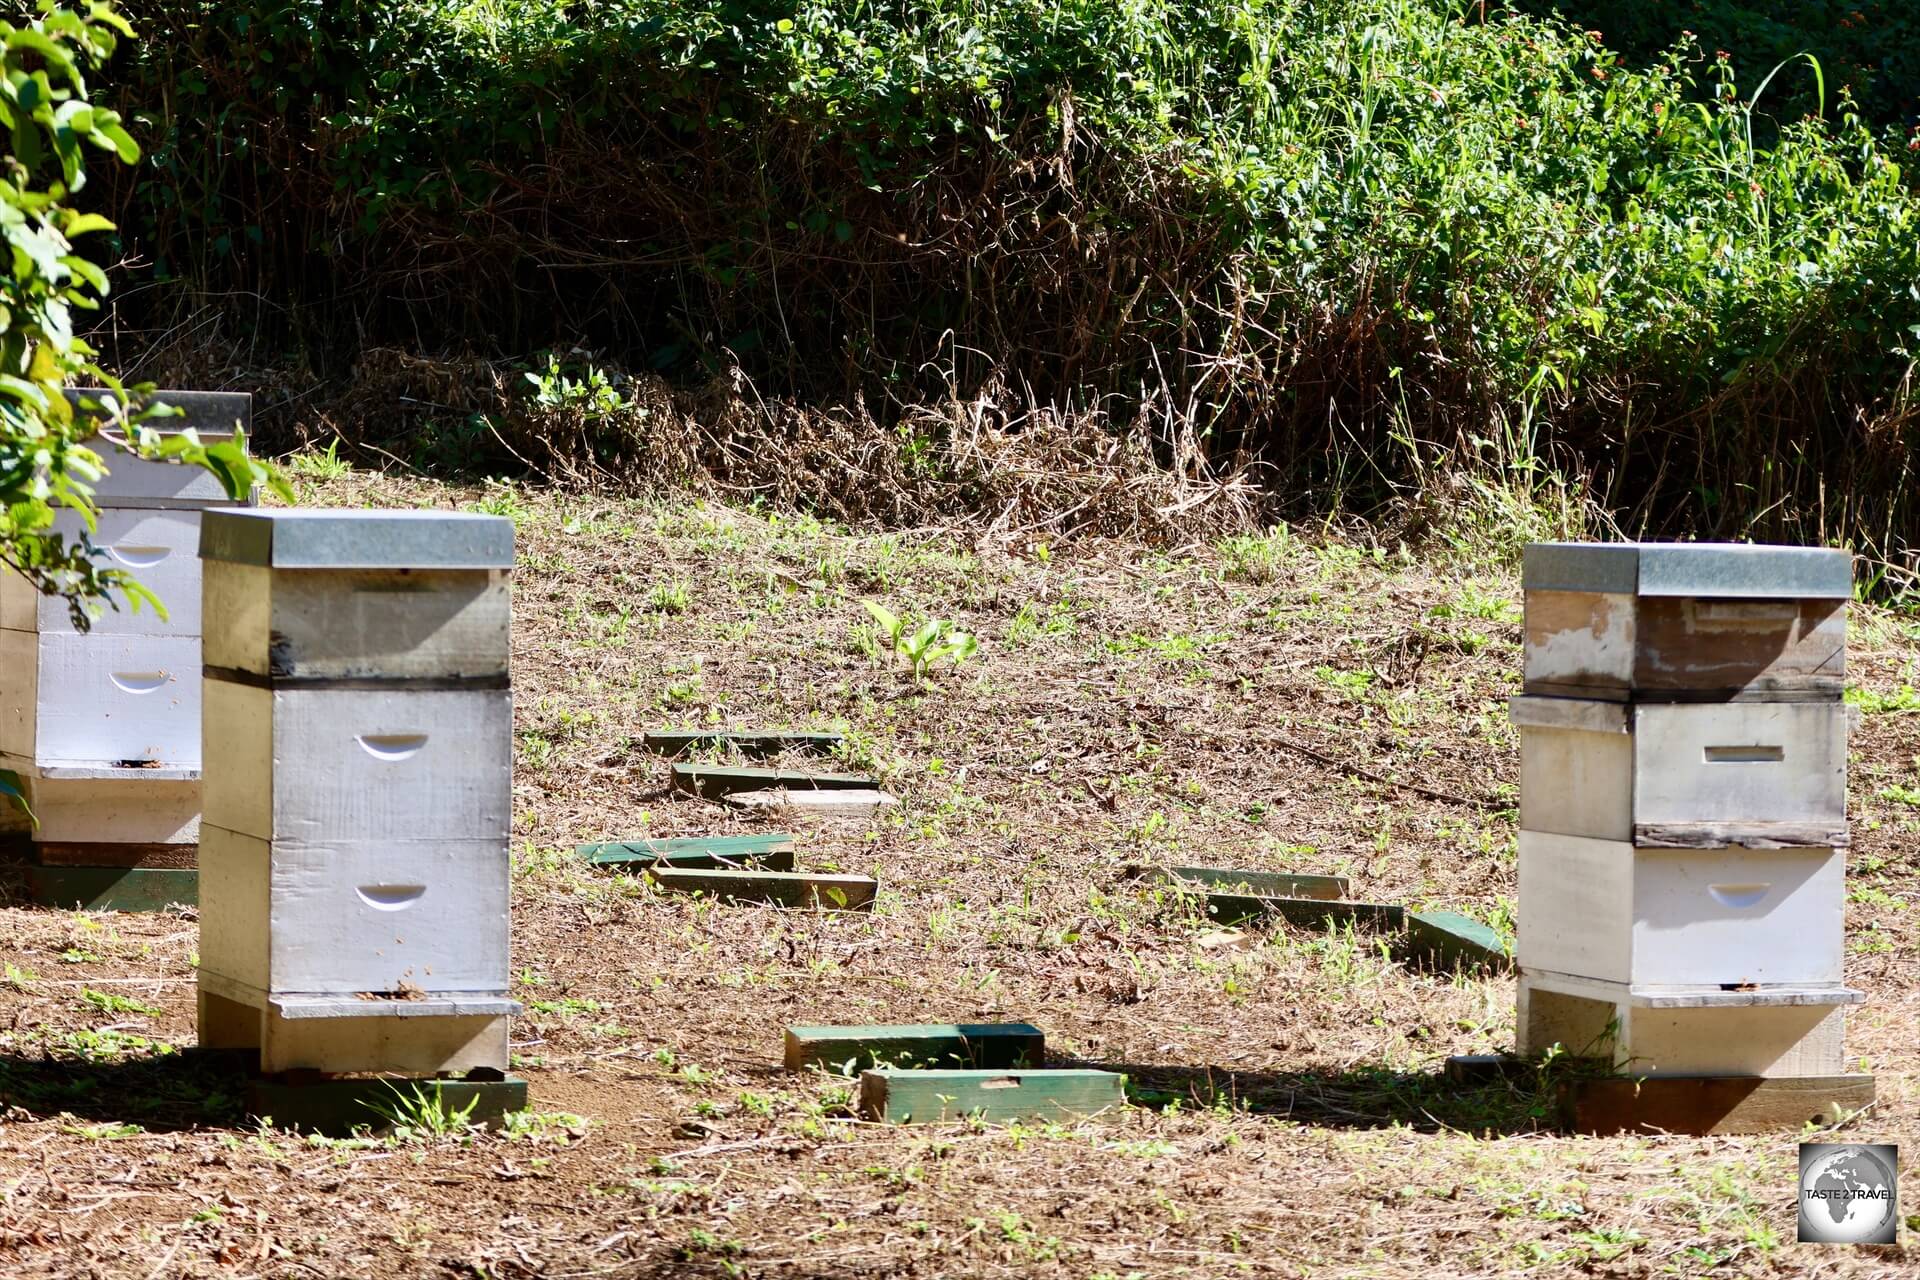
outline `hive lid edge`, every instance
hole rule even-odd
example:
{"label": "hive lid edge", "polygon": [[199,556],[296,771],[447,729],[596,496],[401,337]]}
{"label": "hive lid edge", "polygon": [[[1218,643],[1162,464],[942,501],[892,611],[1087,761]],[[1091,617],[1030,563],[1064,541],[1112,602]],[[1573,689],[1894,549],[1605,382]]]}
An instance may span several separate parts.
{"label": "hive lid edge", "polygon": [[1672,542],[1618,543],[1528,543],[1523,552],[1523,591],[1575,591],[1605,594],[1761,599],[1849,599],[1852,594],[1851,554],[1842,549],[1774,544]]}
{"label": "hive lid edge", "polygon": [[378,570],[419,569],[460,570],[509,569],[513,564],[514,528],[509,518],[481,514],[432,510],[343,510],[303,508],[263,510],[216,508],[203,515],[200,552],[202,559],[283,569]]}

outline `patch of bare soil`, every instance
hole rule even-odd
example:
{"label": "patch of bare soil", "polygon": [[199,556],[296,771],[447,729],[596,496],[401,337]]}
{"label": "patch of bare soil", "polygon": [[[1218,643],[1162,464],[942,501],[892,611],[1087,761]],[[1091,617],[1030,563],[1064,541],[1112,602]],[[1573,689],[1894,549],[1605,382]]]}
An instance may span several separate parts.
{"label": "patch of bare soil", "polygon": [[[1511,926],[1517,765],[1503,700],[1518,688],[1518,590],[1509,572],[1279,537],[1158,554],[1127,543],[984,541],[937,529],[877,536],[738,508],[470,490],[354,474],[307,486],[325,504],[480,505],[518,518],[516,685],[515,1055],[535,1105],[504,1134],[394,1132],[340,1144],[241,1125],[235,1068],[191,1053],[197,923],[187,914],[85,917],[18,906],[0,912],[0,1274],[25,1277],[1104,1276],[1892,1275],[1912,1269],[1909,1248],[1840,1250],[1792,1244],[1797,1136],[1583,1139],[1547,1129],[1548,1100],[1512,1085],[1450,1086],[1437,1077],[1443,1058],[1512,1044],[1512,982],[1415,972],[1370,936],[1210,925],[1163,891],[1120,879],[1123,864],[1153,860],[1346,873],[1360,898],[1450,907]],[[638,746],[649,727],[844,728],[849,745],[832,767],[877,772],[903,805],[874,825],[799,827],[801,865],[878,875],[883,891],[873,915],[781,912],[667,897],[573,859],[579,841],[778,829],[667,789],[667,765]],[[1848,978],[1869,996],[1849,1025],[1849,1049],[1879,1076],[1881,1102],[1840,1132],[1920,1150],[1915,1091],[1920,815],[1920,627],[1859,610],[1850,661],[1867,705],[1853,743]],[[1054,1064],[1106,1064],[1129,1073],[1135,1105],[1073,1125],[881,1127],[851,1117],[847,1081],[781,1072],[781,1028],[790,1022],[999,1020],[1042,1025]],[[923,683],[879,656],[862,598],[974,633],[979,654]]]}

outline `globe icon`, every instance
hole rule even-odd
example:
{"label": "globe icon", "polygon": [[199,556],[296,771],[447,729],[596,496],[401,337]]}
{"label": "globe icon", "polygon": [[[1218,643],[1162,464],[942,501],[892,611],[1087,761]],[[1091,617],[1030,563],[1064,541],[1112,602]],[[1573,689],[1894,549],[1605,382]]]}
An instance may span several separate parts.
{"label": "globe icon", "polygon": [[1824,1242],[1847,1243],[1887,1241],[1893,1238],[1897,1183],[1893,1169],[1876,1149],[1862,1146],[1837,1146],[1821,1154],[1805,1167],[1800,1182],[1802,1238]]}

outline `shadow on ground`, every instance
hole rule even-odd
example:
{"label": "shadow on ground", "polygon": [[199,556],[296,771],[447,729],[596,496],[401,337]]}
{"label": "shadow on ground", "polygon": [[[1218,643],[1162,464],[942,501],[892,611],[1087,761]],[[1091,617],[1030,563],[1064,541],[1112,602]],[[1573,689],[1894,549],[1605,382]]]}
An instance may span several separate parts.
{"label": "shadow on ground", "polygon": [[1129,1102],[1142,1107],[1198,1109],[1224,1107],[1246,1114],[1273,1116],[1322,1127],[1365,1129],[1401,1126],[1424,1132],[1454,1130],[1476,1134],[1513,1134],[1553,1130],[1555,1113],[1553,1083],[1533,1074],[1466,1082],[1448,1079],[1439,1072],[1419,1073],[1374,1067],[1343,1071],[1237,1071],[1220,1068],[1115,1062],[1061,1061],[1048,1064],[1126,1073]]}
{"label": "shadow on ground", "polygon": [[176,1132],[210,1127],[239,1128],[245,1121],[243,1101],[249,1055],[202,1051],[195,1049],[100,1063],[69,1056],[36,1059],[0,1054],[0,1106],[21,1109],[40,1117],[65,1113],[89,1124],[134,1124],[152,1132]]}

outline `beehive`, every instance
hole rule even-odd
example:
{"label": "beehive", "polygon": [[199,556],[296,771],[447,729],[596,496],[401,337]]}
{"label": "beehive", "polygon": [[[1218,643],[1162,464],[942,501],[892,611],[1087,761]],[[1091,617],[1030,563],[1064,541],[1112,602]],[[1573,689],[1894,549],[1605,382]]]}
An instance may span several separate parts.
{"label": "beehive", "polygon": [[[197,554],[201,511],[231,503],[216,477],[204,469],[142,459],[111,438],[89,441],[110,468],[95,492],[99,511],[92,539],[109,567],[126,570],[162,600],[166,617],[148,608],[103,609],[84,633],[75,627],[65,600],[41,595],[17,574],[0,571],[0,765],[24,777],[38,823],[32,835],[41,861],[71,865],[179,865],[191,863],[199,824],[201,585]],[[184,412],[161,421],[167,434],[191,428],[210,444],[248,426],[251,397],[242,393],[159,392],[156,398]],[[58,512],[53,530],[73,540],[86,530],[79,512]]]}
{"label": "beehive", "polygon": [[508,910],[511,731],[509,656],[511,522],[495,517],[436,512],[222,511],[209,514],[202,531],[205,611],[219,622],[205,650],[205,803],[201,857],[201,1037],[210,1046],[260,1048],[262,1069],[425,1074],[506,1064]]}
{"label": "beehive", "polygon": [[1525,694],[1510,703],[1522,758],[1518,936],[1520,1049],[1604,1057],[1637,1074],[1834,1075],[1842,1069],[1842,1007],[1861,998],[1842,983],[1847,712],[1840,699],[1851,569],[1847,553],[1822,549],[1709,544],[1542,544],[1526,550]]}

